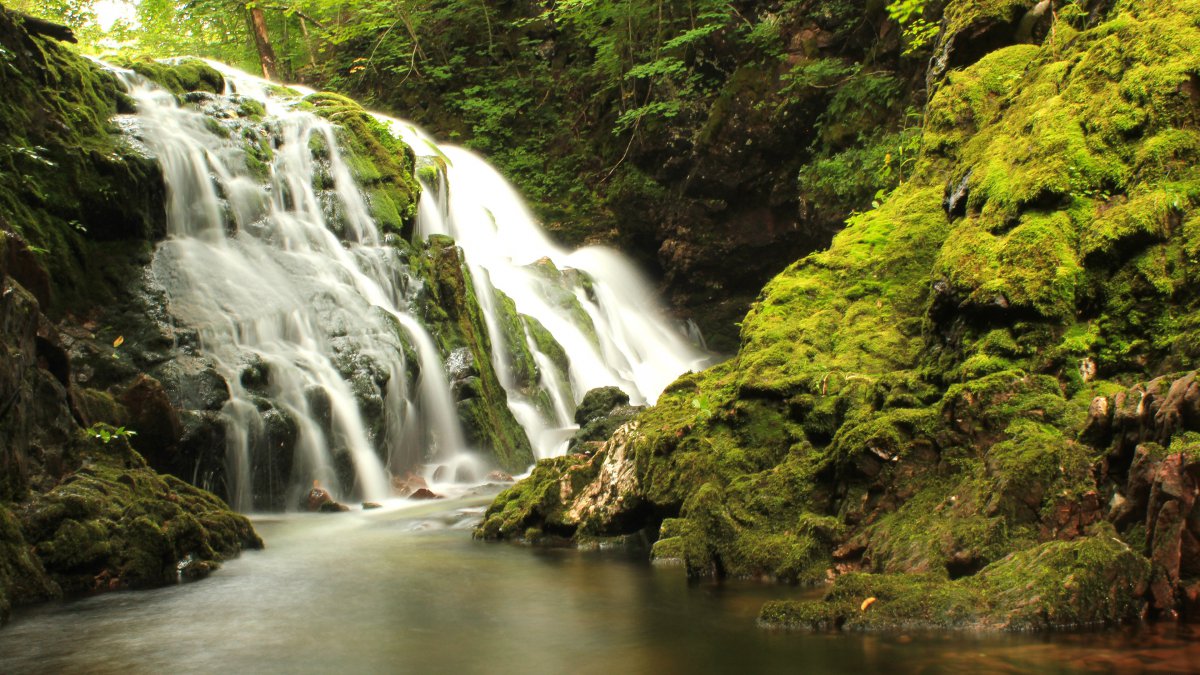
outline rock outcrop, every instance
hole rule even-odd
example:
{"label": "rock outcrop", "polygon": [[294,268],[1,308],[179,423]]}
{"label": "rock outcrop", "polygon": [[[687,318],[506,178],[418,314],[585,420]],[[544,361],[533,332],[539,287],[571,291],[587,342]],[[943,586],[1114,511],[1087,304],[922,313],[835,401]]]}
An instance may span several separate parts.
{"label": "rock outcrop", "polygon": [[[155,586],[201,577],[238,551],[263,545],[245,517],[232,513],[220,499],[173,476],[159,475],[130,444],[131,439],[148,455],[172,450],[188,428],[159,380],[145,375],[162,347],[162,340],[126,340],[120,327],[99,324],[98,317],[120,316],[112,307],[142,279],[151,241],[164,233],[164,184],[153,159],[127,141],[109,119],[132,108],[113,76],[47,39],[28,33],[15,16],[0,6],[0,121],[0,327],[0,621],[6,620],[11,606],[69,594]],[[124,422],[137,423],[146,436],[137,435]]]}
{"label": "rock outcrop", "polygon": [[[951,59],[925,112],[920,154],[904,182],[874,209],[851,218],[829,248],[794,263],[768,283],[742,324],[738,356],[705,372],[682,376],[637,420],[620,453],[631,476],[607,466],[612,452],[540,463],[529,477],[498,497],[477,534],[487,537],[576,539],[644,533],[657,560],[681,562],[689,577],[741,577],[832,584],[825,600],[765,607],[762,620],[775,626],[864,628],[929,626],[1004,629],[1107,625],[1143,617],[1195,616],[1200,560],[1191,523],[1197,487],[1192,455],[1197,419],[1194,366],[1200,354],[1195,228],[1200,179],[1196,168],[1198,7],[1180,0],[1156,3],[1101,3],[1089,12],[1058,13],[1040,43],[1036,26],[1025,44],[1002,44]],[[1021,4],[963,2],[947,5],[948,34],[988,24],[1016,31]],[[572,508],[582,493],[600,500],[584,511]]]}

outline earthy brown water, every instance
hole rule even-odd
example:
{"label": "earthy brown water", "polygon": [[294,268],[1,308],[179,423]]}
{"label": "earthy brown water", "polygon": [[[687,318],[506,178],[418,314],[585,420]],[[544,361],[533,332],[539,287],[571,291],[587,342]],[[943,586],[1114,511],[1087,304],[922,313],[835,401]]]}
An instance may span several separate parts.
{"label": "earthy brown water", "polygon": [[1172,631],[1043,636],[905,635],[808,635],[760,630],[753,623],[762,601],[790,591],[748,584],[688,585],[679,569],[655,568],[623,553],[541,550],[471,541],[469,530],[486,496],[369,512],[260,518],[256,523],[269,548],[243,555],[203,582],[144,592],[118,593],[44,606],[18,613],[0,633],[0,673],[210,673],[214,672],[435,673],[723,673],[1200,672],[1200,640]]}

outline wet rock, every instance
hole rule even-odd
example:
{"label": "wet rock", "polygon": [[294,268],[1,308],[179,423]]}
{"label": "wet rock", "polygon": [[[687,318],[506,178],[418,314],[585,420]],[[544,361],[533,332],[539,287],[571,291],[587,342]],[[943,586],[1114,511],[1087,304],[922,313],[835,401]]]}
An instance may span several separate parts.
{"label": "wet rock", "polygon": [[410,472],[403,476],[393,476],[391,482],[393,491],[397,496],[404,497],[408,496],[420,489],[428,489],[428,482],[421,476]]}
{"label": "wet rock", "polygon": [[206,359],[195,357],[181,356],[165,363],[154,370],[155,377],[165,389],[174,405],[179,408],[197,410],[219,411],[229,399],[229,389],[224,379]]}
{"label": "wet rock", "polygon": [[145,374],[138,376],[131,385],[122,392],[118,400],[127,409],[129,416],[129,427],[138,431],[132,440],[134,447],[145,454],[176,447],[183,432],[183,428],[178,411],[172,404],[166,391],[159,381]]}
{"label": "wet rock", "polygon": [[351,509],[346,505],[333,501],[322,502],[317,510],[322,513],[334,513],[347,512]]}
{"label": "wet rock", "polygon": [[317,511],[323,508],[325,504],[335,503],[329,491],[319,486],[318,482],[314,481],[313,486],[306,496],[305,502],[305,506],[308,511]]}
{"label": "wet rock", "polygon": [[437,494],[426,488],[419,488],[407,496],[409,499],[416,500],[430,500],[443,498],[442,496]]}
{"label": "wet rock", "polygon": [[470,349],[466,347],[461,347],[452,351],[445,361],[445,366],[448,378],[452,382],[470,377],[476,377],[480,374],[474,358]]}
{"label": "wet rock", "polygon": [[514,480],[512,475],[499,470],[493,470],[486,475],[486,479],[489,481],[500,482],[513,482]]}
{"label": "wet rock", "polygon": [[455,467],[454,476],[454,482],[459,483],[474,483],[478,480],[478,476],[473,466],[467,463],[463,463]]}
{"label": "wet rock", "polygon": [[604,445],[597,458],[602,454],[603,458],[596,476],[592,481],[578,491],[564,517],[567,522],[583,523],[590,520],[594,531],[605,531],[613,519],[635,510],[640,497],[640,481],[637,471],[637,466],[631,445],[637,435],[638,424],[631,422],[618,429]]}
{"label": "wet rock", "polygon": [[967,202],[969,196],[970,182],[972,171],[968,170],[957,183],[948,182],[945,189],[945,195],[943,201],[943,208],[951,220],[966,214]]}
{"label": "wet rock", "polygon": [[219,562],[207,560],[197,559],[194,555],[190,555],[177,563],[176,568],[180,581],[196,581],[205,578],[221,567]]}
{"label": "wet rock", "polygon": [[1200,384],[1196,380],[1196,373],[1193,372],[1172,382],[1164,398],[1154,414],[1154,420],[1159,440],[1163,441],[1181,430],[1200,431]]}
{"label": "wet rock", "polygon": [[574,417],[576,423],[582,426],[594,420],[605,416],[617,407],[628,405],[630,399],[628,395],[617,387],[610,386],[593,389],[587,392],[577,407]]}
{"label": "wet rock", "polygon": [[363,502],[361,506],[363,510],[370,510],[382,508],[382,505],[376,502],[365,501],[367,502]]}
{"label": "wet rock", "polygon": [[1079,434],[1079,440],[1092,446],[1100,448],[1107,447],[1111,439],[1112,423],[1112,407],[1108,398],[1103,396],[1096,396],[1089,406],[1088,417],[1084,427]]}

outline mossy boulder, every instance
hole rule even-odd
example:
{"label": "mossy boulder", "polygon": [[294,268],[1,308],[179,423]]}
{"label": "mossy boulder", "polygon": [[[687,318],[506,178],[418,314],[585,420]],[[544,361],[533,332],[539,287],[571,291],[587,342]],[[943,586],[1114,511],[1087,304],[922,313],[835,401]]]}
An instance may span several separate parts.
{"label": "mossy boulder", "polygon": [[937,575],[879,575],[854,573],[839,577],[820,601],[771,601],[763,607],[758,621],[765,626],[822,631],[838,628],[848,630],[980,629],[1022,631],[1062,630],[1111,626],[1139,621],[1146,607],[1144,595],[1150,580],[1150,563],[1119,539],[1111,528],[1101,528],[1098,533],[1068,542],[1052,541],[1006,556],[971,577],[953,581]]}
{"label": "mossy boulder", "polygon": [[[691,577],[746,577],[808,582],[837,577],[829,602],[788,606],[798,624],[1018,628],[1112,624],[1141,615],[1177,616],[1200,566],[1192,532],[1180,514],[1191,512],[1186,433],[1200,431],[1187,374],[1199,353],[1200,299],[1189,280],[1198,275],[1194,227],[1200,189],[1189,138],[1200,125],[1195,63],[1200,62],[1200,4],[1178,1],[1101,5],[1091,15],[1061,11],[1043,43],[993,47],[941,81],[926,111],[921,150],[906,180],[874,208],[851,218],[829,248],[798,261],[767,284],[742,323],[739,354],[716,368],[679,378],[636,420],[639,432],[629,445],[636,491],[614,496],[579,535],[619,535],[660,524],[657,558],[680,560]],[[526,527],[570,520],[570,505],[553,499],[507,505]],[[1020,10],[1004,2],[957,13],[966,22],[1010,21]],[[571,470],[600,489],[604,452]]]}
{"label": "mossy boulder", "polygon": [[580,427],[568,442],[567,453],[581,452],[586,453],[593,452],[619,428],[633,419],[642,406],[629,406],[629,395],[617,387],[611,386],[593,389],[585,393],[575,412],[575,421]]}
{"label": "mossy boulder", "polygon": [[262,542],[245,517],[234,513],[216,497],[174,477],[156,474],[120,437],[105,443],[94,438],[79,448],[80,467],[67,475],[52,490],[14,506],[24,540],[32,547],[47,574],[66,594],[121,588],[148,588],[175,582],[179,563],[195,559],[215,564],[247,548],[262,548]]}
{"label": "mossy boulder", "polygon": [[372,217],[383,232],[396,232],[406,239],[412,238],[420,187],[415,177],[415,156],[411,148],[394,136],[390,129],[355,102],[337,94],[323,92],[304,97],[303,106],[338,126],[340,143],[355,177],[365,193]]}
{"label": "mossy boulder", "polygon": [[221,73],[200,59],[191,58],[162,61],[143,56],[134,58],[118,59],[115,64],[133,71],[178,96],[191,92],[206,92],[214,94],[222,94],[225,90],[225,80]]}

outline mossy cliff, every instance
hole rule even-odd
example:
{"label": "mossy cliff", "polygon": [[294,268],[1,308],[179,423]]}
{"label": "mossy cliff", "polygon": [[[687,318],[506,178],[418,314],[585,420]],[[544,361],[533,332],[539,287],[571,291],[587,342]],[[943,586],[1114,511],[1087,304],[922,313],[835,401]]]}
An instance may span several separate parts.
{"label": "mossy cliff", "polygon": [[[507,393],[501,384],[492,360],[493,343],[476,294],[476,288],[462,251],[451,238],[444,235],[432,235],[422,246],[419,256],[419,274],[427,280],[418,310],[424,324],[429,327],[442,353],[447,355],[447,367],[458,412],[469,446],[486,451],[504,471],[522,472],[534,462],[534,456],[528,439],[507,405]],[[533,363],[521,334],[520,340],[508,339],[523,358],[513,359],[514,363]],[[503,322],[521,324],[509,299]],[[504,309],[506,299],[497,292],[496,304]]]}
{"label": "mossy cliff", "polygon": [[[76,355],[85,350],[105,353],[93,363],[114,372],[130,366],[114,358],[113,337],[97,336],[96,308],[110,307],[128,295],[129,280],[141,278],[152,240],[164,233],[163,182],[155,161],[128,144],[110,118],[133,109],[111,75],[47,39],[29,35],[14,17],[0,6],[0,216],[0,622],[7,619],[11,606],[70,593],[174,583],[178,577],[197,578],[243,548],[262,546],[246,518],[234,514],[215,496],[149,469],[121,432],[92,425],[96,418],[121,407],[112,394],[86,385],[96,368]],[[84,429],[107,433],[108,443]]]}
{"label": "mossy cliff", "polygon": [[[768,283],[743,322],[737,357],[710,370],[682,377],[593,457],[556,459],[498,498],[477,534],[513,538],[617,536],[643,530],[654,540],[653,559],[681,563],[690,575],[833,583],[824,601],[765,607],[764,623],[812,628],[914,626],[1021,628],[1112,624],[1144,615],[1200,617],[1200,538],[1188,519],[1197,500],[1192,438],[1200,428],[1200,392],[1191,373],[1197,358],[1200,172],[1196,167],[1200,95],[1200,3],[1190,0],[1073,4],[1044,19],[1027,43],[991,41],[984,50],[965,47],[995,3],[949,2],[937,53],[957,55],[930,73],[935,92],[925,112],[919,157],[907,178],[873,210],[854,216],[828,249],[798,261]],[[1021,7],[1008,3],[1004,21],[1019,19]]]}

